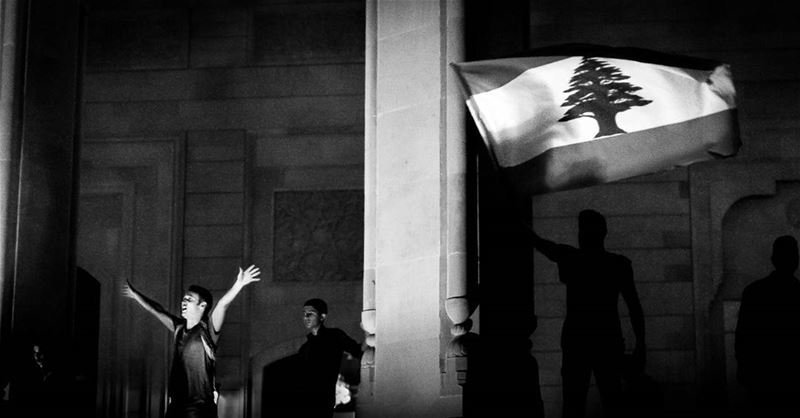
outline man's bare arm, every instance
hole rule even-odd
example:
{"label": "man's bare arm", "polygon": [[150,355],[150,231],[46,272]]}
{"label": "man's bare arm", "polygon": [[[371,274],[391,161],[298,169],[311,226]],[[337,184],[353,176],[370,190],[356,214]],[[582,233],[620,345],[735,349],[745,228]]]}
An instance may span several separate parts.
{"label": "man's bare arm", "polygon": [[211,314],[211,323],[214,333],[219,333],[225,318],[226,312],[230,304],[236,297],[244,286],[253,282],[260,281],[260,269],[253,265],[243,271],[240,267],[237,278],[232,286],[220,299],[214,308]]}
{"label": "man's bare arm", "polygon": [[529,243],[551,261],[558,262],[560,253],[558,244],[541,237],[535,232],[531,226],[525,225],[525,235]]}
{"label": "man's bare arm", "polygon": [[178,318],[170,314],[158,303],[149,298],[134,288],[129,281],[122,285],[122,292],[123,296],[134,300],[142,306],[145,310],[153,315],[171,331],[175,331],[175,322],[179,320]]}

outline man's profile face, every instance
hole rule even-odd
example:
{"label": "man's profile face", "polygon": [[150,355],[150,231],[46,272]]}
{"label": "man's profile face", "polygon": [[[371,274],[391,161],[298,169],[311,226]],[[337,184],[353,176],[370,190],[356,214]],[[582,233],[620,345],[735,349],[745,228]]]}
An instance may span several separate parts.
{"label": "man's profile face", "polygon": [[189,291],[185,293],[181,301],[181,316],[187,320],[192,319],[199,320],[201,319],[206,306],[206,302],[201,302],[198,293]]}
{"label": "man's profile face", "polygon": [[39,345],[37,344],[38,345],[33,345],[32,349],[33,351],[33,355],[35,362],[41,366],[44,362],[44,354]]}
{"label": "man's profile face", "polygon": [[306,328],[310,330],[317,328],[321,325],[324,319],[324,316],[320,314],[316,309],[311,306],[304,306],[303,311],[303,321]]}

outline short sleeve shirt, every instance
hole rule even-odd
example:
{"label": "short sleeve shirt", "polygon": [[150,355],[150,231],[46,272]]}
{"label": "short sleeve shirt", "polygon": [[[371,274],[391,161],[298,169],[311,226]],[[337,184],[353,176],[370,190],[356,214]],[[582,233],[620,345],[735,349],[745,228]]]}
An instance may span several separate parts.
{"label": "short sleeve shirt", "polygon": [[204,321],[190,329],[186,329],[185,322],[177,325],[175,331],[175,340],[173,362],[170,376],[169,393],[172,403],[187,405],[198,405],[206,403],[213,403],[215,387],[215,354],[218,335],[212,331],[207,323]]}

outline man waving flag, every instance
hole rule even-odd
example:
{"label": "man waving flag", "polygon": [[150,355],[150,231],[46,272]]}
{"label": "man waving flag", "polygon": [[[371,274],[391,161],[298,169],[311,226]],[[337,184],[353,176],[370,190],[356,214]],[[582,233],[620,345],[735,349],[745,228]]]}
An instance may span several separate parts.
{"label": "man waving flag", "polygon": [[632,48],[618,48],[589,45],[566,45],[540,49],[527,56],[452,64],[462,83],[469,109],[498,167],[519,194],[534,194],[582,187],[665,170],[701,161],[735,155],[740,146],[736,116],[735,92],[728,65],[713,61]]}

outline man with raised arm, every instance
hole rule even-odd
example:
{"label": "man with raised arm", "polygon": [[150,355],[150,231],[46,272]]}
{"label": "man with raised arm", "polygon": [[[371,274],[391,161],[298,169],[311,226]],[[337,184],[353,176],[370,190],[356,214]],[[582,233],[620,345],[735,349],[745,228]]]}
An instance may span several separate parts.
{"label": "man with raised arm", "polygon": [[181,300],[181,317],[172,315],[158,303],[147,297],[137,290],[128,282],[123,285],[123,295],[136,301],[170,330],[174,337],[174,352],[168,386],[169,400],[166,418],[217,418],[215,378],[215,353],[221,329],[229,305],[246,285],[260,280],[260,269],[252,265],[245,270],[240,269],[235,282],[212,309],[213,301],[211,293],[205,288],[195,285],[190,285]]}
{"label": "man with raised arm", "polygon": [[636,341],[633,356],[633,368],[642,371],[645,360],[645,332],[643,312],[634,282],[631,262],[627,257],[606,251],[604,243],[607,232],[606,220],[603,215],[593,210],[582,210],[579,215],[578,248],[563,244],[558,244],[542,238],[531,229],[529,237],[533,246],[546,257],[558,265],[559,280],[566,285],[566,317],[563,324],[561,339],[562,357],[563,403],[562,415],[566,418],[583,417],[590,380],[593,373],[602,399],[605,416],[615,416],[621,412],[622,403],[621,375],[625,348],[618,309],[618,301],[620,294],[627,305]]}

